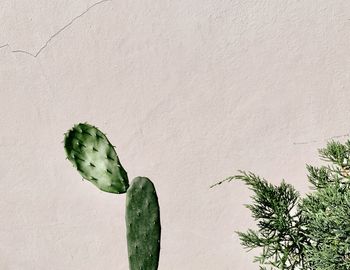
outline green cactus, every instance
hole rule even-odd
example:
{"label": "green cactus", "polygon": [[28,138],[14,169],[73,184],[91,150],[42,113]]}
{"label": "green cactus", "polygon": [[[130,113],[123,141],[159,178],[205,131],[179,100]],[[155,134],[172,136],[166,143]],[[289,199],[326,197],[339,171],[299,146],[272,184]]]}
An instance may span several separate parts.
{"label": "green cactus", "polygon": [[160,219],[160,214],[157,195],[153,184],[147,177],[136,177],[132,182],[130,187],[127,192],[126,207],[126,217],[127,231],[128,249],[130,270],[156,270],[158,266],[160,247],[160,236],[161,232]]}
{"label": "green cactus", "polygon": [[83,178],[89,181],[95,185],[101,190],[112,193],[125,193],[129,185],[128,180],[127,173],[122,166],[119,160],[114,148],[103,133],[95,127],[85,123],[81,124],[76,125],[65,134],[65,140],[64,140],[67,157],[79,171]]}
{"label": "green cactus", "polygon": [[91,182],[101,190],[106,192],[119,194],[127,192],[126,211],[127,236],[129,259],[129,270],[157,270],[159,258],[161,229],[160,222],[160,214],[157,195],[153,184],[148,178],[142,177],[137,177],[133,180],[130,189],[127,173],[122,166],[116,153],[114,147],[103,133],[95,127],[86,123],[81,123],[76,125],[65,134],[64,144],[67,157],[77,169],[83,178]]}

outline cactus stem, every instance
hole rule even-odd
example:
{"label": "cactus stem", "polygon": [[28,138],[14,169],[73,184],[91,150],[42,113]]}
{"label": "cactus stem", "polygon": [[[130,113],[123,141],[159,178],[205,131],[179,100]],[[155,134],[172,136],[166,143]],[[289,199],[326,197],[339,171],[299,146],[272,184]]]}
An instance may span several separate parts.
{"label": "cactus stem", "polygon": [[153,183],[148,178],[142,177],[137,177],[132,182],[130,187],[127,192],[126,216],[128,247],[129,260],[130,270],[157,270],[158,266],[160,247],[160,242],[161,230],[159,210],[158,200]]}

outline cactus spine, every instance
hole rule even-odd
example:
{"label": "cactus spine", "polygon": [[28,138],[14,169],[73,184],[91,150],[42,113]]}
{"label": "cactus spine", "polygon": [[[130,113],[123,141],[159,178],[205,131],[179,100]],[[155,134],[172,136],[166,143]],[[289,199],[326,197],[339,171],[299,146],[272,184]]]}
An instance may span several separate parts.
{"label": "cactus spine", "polygon": [[65,134],[64,145],[67,157],[76,168],[84,179],[88,180],[101,190],[106,192],[119,194],[123,193],[127,193],[126,202],[126,214],[127,234],[129,261],[129,270],[157,270],[159,260],[161,231],[160,218],[160,214],[157,195],[153,184],[148,178],[142,177],[137,177],[129,184],[127,173],[122,166],[113,145],[110,143],[105,134],[95,127],[86,123],[81,123],[76,125]]}

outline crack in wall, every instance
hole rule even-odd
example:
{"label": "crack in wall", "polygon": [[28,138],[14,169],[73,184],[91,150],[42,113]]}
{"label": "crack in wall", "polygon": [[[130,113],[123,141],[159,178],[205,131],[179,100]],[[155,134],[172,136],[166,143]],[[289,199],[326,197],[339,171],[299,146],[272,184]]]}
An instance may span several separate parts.
{"label": "crack in wall", "polygon": [[322,140],[314,140],[302,142],[293,142],[294,145],[304,145],[314,143],[326,141],[330,141],[331,140],[340,138],[349,137],[350,135],[350,133],[346,134],[345,134],[333,136]]}
{"label": "crack in wall", "polygon": [[[48,46],[51,42],[53,40],[59,35],[71,26],[74,22],[78,20],[92,9],[97,6],[106,2],[113,1],[111,0],[102,0],[90,6],[83,12],[69,21],[68,23],[61,28],[55,33],[49,37],[49,38],[40,48],[36,53],[34,53],[24,50],[19,49],[15,50],[11,50],[12,53],[20,53],[28,55],[35,58],[39,56]],[[9,44],[5,44],[1,46],[0,47],[0,48],[11,47]]]}
{"label": "crack in wall", "polygon": [[304,145],[319,142],[315,140],[311,140],[313,141],[298,142],[293,142],[294,145]]}

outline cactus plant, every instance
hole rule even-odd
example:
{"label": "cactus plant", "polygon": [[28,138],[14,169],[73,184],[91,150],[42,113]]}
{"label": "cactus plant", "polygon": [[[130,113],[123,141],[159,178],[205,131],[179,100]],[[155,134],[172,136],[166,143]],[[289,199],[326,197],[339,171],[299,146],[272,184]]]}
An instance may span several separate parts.
{"label": "cactus plant", "polygon": [[154,270],[158,267],[160,244],[160,232],[161,234],[159,207],[157,195],[153,184],[147,177],[136,177],[132,182],[130,187],[127,192],[126,207],[126,213],[127,235],[128,242],[129,264],[131,270],[147,269]]}
{"label": "cactus plant", "polygon": [[81,123],[76,125],[65,134],[64,145],[67,156],[67,158],[79,172],[83,178],[91,182],[101,190],[110,193],[127,193],[126,202],[126,216],[128,249],[130,270],[157,270],[159,260],[161,231],[160,218],[160,214],[157,195],[153,184],[147,177],[137,177],[129,184],[127,173],[122,166],[113,145],[110,143],[105,134],[95,127],[86,123]]}

